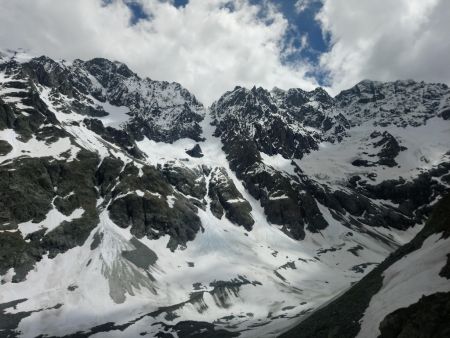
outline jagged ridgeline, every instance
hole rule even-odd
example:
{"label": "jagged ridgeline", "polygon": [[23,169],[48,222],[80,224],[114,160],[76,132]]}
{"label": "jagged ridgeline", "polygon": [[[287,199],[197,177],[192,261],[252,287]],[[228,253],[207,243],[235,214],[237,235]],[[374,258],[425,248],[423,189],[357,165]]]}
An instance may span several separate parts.
{"label": "jagged ridgeline", "polygon": [[[99,58],[69,62],[8,51],[0,53],[0,336],[135,337],[276,337],[301,321],[300,330],[312,330],[309,322],[329,309],[324,305],[355,283],[362,280],[336,302],[355,303],[347,297],[371,283],[361,303],[338,315],[355,320],[342,327],[333,314],[318,332],[343,337],[388,335],[413,325],[409,317],[419,318],[425,311],[440,319],[450,290],[445,262],[450,246],[437,230],[429,233],[438,216],[429,217],[431,209],[450,188],[450,89],[445,85],[410,81],[382,82],[364,81],[332,98],[322,87],[311,91],[235,87],[206,109],[191,93],[178,84],[141,78],[122,63]],[[412,259],[438,276],[423,290],[423,275],[413,271]],[[395,303],[389,289],[407,290]],[[443,334],[447,328],[429,328]],[[386,298],[392,305],[379,307]]]}

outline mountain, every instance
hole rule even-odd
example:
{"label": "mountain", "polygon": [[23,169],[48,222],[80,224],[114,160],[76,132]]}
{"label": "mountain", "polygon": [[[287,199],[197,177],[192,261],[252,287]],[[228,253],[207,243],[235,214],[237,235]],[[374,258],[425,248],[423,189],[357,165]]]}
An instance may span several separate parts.
{"label": "mountain", "polygon": [[447,337],[450,333],[448,322],[450,305],[450,260],[449,247],[450,225],[450,196],[448,195],[438,202],[425,226],[413,240],[398,249],[343,295],[314,313],[288,332],[281,337],[372,337]]}
{"label": "mountain", "polygon": [[[206,108],[181,85],[139,77],[122,63],[101,59],[66,61],[6,51],[0,53],[0,329],[3,336],[132,337],[275,337],[320,312],[331,301],[361,279],[386,270],[386,257],[424,232],[432,208],[450,189],[450,90],[446,85],[409,81],[383,83],[366,80],[332,98],[322,87],[311,91],[235,87]],[[430,246],[423,249],[442,254],[446,246]],[[440,269],[440,261],[428,261],[433,268]],[[411,294],[409,305],[418,301]],[[380,297],[392,297],[389,293],[380,293]]]}

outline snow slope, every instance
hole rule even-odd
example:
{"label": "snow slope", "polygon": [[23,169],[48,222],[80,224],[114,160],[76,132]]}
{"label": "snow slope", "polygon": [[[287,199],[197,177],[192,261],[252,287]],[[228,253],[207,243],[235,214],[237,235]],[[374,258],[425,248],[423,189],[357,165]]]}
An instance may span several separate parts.
{"label": "snow slope", "polygon": [[379,326],[382,320],[389,314],[395,310],[406,307],[419,301],[422,296],[426,296],[438,292],[450,292],[450,286],[449,280],[439,274],[446,263],[449,250],[450,239],[442,240],[442,234],[435,234],[426,239],[421,248],[413,252],[391,266],[383,272],[383,285],[380,291],[372,298],[361,322],[361,329],[357,337],[379,337]]}

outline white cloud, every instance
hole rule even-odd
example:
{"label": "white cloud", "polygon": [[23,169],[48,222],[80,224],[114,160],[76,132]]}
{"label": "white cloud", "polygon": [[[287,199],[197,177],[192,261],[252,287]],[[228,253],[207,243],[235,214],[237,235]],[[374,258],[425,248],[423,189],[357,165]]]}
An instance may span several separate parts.
{"label": "white cloud", "polygon": [[[311,90],[317,83],[305,75],[313,67],[300,61],[295,65],[286,65],[280,60],[295,49],[291,42],[285,39],[289,24],[284,16],[276,10],[269,0],[261,0],[260,5],[250,5],[248,0],[191,0],[184,8],[175,8],[169,1],[139,0],[152,19],[139,21],[136,25],[130,26],[130,11],[121,0],[112,0],[108,6],[102,6],[102,0],[0,0],[0,48],[28,48],[34,53],[64,59],[104,57],[124,62],[140,75],[158,80],[177,81],[190,90],[204,103],[209,104],[225,92],[237,85],[249,87],[256,85],[270,89],[275,86],[283,88],[298,87]],[[450,40],[447,35],[450,30],[450,0],[324,0],[324,6],[317,17],[325,33],[331,37],[332,46],[329,52],[322,55],[320,69],[330,71],[331,93],[353,86],[362,79],[391,80],[410,78],[420,80],[450,83],[450,68],[448,62],[450,51]],[[296,9],[303,10],[312,2],[320,0],[298,0]],[[300,48],[308,48],[307,35],[299,32],[302,44]],[[225,4],[233,3],[233,10]]]}
{"label": "white cloud", "polygon": [[322,9],[318,16],[324,31],[331,35],[332,45],[331,51],[321,56],[321,67],[330,71],[332,86],[335,92],[349,87],[365,78],[384,81],[409,78],[426,81],[450,83],[450,68],[448,64],[450,53],[450,40],[448,36],[450,29],[450,0],[376,0],[326,0]]}
{"label": "white cloud", "polygon": [[140,75],[148,76],[153,79],[179,82],[207,104],[236,85],[250,86],[258,85],[270,88],[277,86],[282,88],[297,87],[312,89],[316,82],[304,76],[310,66],[300,63],[287,66],[280,61],[284,35],[288,26],[287,20],[270,5],[252,6],[245,0],[233,0],[233,11],[223,5],[231,1],[219,0],[191,0],[185,8],[176,8],[169,3],[152,0],[140,0],[146,12],[151,14],[151,20],[142,20],[133,26],[129,26],[130,12],[122,1],[116,0],[107,6],[102,6],[101,0],[13,0],[0,0],[0,48],[29,48],[33,53],[44,54],[52,57],[69,59],[80,58],[105,57],[125,62]]}
{"label": "white cloud", "polygon": [[294,6],[298,14],[304,11],[310,7],[313,2],[318,2],[322,0],[297,0]]}

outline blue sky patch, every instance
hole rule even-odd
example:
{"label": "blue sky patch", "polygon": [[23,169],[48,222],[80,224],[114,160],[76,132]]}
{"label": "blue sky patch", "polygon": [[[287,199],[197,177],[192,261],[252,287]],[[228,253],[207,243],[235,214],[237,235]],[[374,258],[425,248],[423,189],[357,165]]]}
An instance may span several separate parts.
{"label": "blue sky patch", "polygon": [[188,0],[174,0],[174,6],[177,7],[177,8],[186,6],[186,4],[190,1]]}
{"label": "blue sky patch", "polygon": [[277,2],[279,9],[284,15],[288,21],[290,26],[286,34],[286,46],[294,47],[293,52],[285,55],[283,62],[294,64],[299,61],[305,61],[311,65],[315,66],[315,70],[308,75],[316,78],[320,85],[327,85],[327,74],[318,68],[320,56],[329,50],[330,46],[330,42],[328,37],[323,35],[321,27],[319,23],[315,18],[322,7],[322,2],[317,0],[308,1],[302,12],[297,10],[295,1],[283,0]]}
{"label": "blue sky patch", "polygon": [[126,1],[124,2],[126,6],[130,9],[131,15],[130,24],[133,25],[137,24],[140,20],[148,20],[150,19],[150,15],[144,11],[142,4],[136,1]]}

